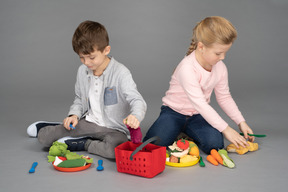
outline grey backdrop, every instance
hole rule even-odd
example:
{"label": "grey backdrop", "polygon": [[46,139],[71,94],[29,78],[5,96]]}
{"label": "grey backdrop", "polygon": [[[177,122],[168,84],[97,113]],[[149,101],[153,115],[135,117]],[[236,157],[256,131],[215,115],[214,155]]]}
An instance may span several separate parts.
{"label": "grey backdrop", "polygon": [[[216,15],[225,17],[233,23],[238,31],[238,38],[224,61],[228,67],[231,92],[248,123],[256,133],[270,135],[270,139],[257,141],[266,149],[277,149],[278,160],[280,155],[282,159],[288,157],[278,147],[287,145],[287,129],[286,125],[288,81],[287,74],[287,56],[288,4],[286,0],[113,0],[1,0],[0,5],[0,93],[1,149],[1,162],[7,162],[1,164],[1,183],[7,191],[17,189],[3,178],[18,175],[16,171],[11,171],[7,166],[10,162],[4,159],[3,153],[14,155],[19,153],[27,158],[24,154],[29,153],[34,154],[32,159],[20,167],[25,174],[33,159],[45,161],[46,152],[34,141],[26,135],[26,127],[31,123],[37,120],[61,121],[66,115],[74,97],[74,86],[76,72],[80,62],[77,56],[72,50],[71,39],[74,32],[79,23],[85,20],[95,20],[105,25],[109,34],[112,48],[111,55],[124,64],[131,70],[139,89],[148,105],[147,115],[141,125],[144,133],[158,116],[162,98],[169,85],[170,77],[174,69],[184,56],[190,43],[193,28],[196,23],[207,16]],[[265,178],[267,192],[275,181],[278,187],[282,187],[285,183],[283,179],[272,180],[269,184],[269,178]],[[229,123],[232,127],[237,128],[223,113],[212,98],[212,104]],[[283,168],[288,166],[283,161],[283,165],[273,173],[283,178]],[[245,173],[239,174],[245,178]],[[253,182],[248,186],[253,188]],[[37,157],[39,153],[43,156]],[[271,167],[270,171],[275,169]]]}

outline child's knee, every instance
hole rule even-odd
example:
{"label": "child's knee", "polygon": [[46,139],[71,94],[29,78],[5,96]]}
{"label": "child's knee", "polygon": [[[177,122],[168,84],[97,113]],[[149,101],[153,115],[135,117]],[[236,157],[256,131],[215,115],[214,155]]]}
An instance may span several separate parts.
{"label": "child's knee", "polygon": [[204,153],[209,154],[211,153],[209,152],[213,149],[220,150],[218,149],[223,149],[224,147],[224,143],[223,139],[210,139],[212,140],[208,140],[204,143],[198,145],[200,146],[198,146]]}
{"label": "child's knee", "polygon": [[47,135],[46,133],[45,135],[45,131],[41,130],[40,130],[37,137],[39,142],[45,147],[49,147],[53,144],[52,143]]}

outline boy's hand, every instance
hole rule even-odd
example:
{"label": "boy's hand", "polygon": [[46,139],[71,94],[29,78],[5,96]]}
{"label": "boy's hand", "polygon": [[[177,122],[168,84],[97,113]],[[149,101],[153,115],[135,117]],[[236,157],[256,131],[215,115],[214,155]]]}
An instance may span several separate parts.
{"label": "boy's hand", "polygon": [[78,117],[75,115],[71,115],[73,116],[67,117],[63,120],[63,125],[67,130],[71,130],[70,124],[72,124],[73,128],[74,126],[75,128],[78,123]]}
{"label": "boy's hand", "polygon": [[255,138],[254,136],[249,136],[248,133],[251,134],[253,134],[253,132],[251,128],[249,127],[245,121],[244,121],[240,123],[239,126],[240,131],[244,134],[244,138],[249,140],[250,142],[254,142]]}
{"label": "boy's hand", "polygon": [[140,122],[138,120],[135,116],[130,114],[130,115],[127,116],[123,121],[123,123],[129,126],[134,129],[136,129],[140,126]]}
{"label": "boy's hand", "polygon": [[222,132],[226,139],[232,143],[238,148],[239,148],[239,146],[245,147],[249,144],[245,141],[247,140],[232,128],[230,126],[226,126],[228,127],[222,131]]}

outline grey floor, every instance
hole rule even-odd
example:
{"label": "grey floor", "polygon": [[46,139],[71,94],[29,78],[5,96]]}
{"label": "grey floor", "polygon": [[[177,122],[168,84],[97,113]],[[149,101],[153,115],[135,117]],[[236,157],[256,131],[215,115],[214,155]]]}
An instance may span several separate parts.
{"label": "grey floor", "polygon": [[[281,110],[285,96],[278,96],[273,102],[269,99],[271,95],[262,96],[253,100],[248,101],[257,106],[249,111],[249,118],[256,134],[267,134],[267,138],[255,139],[259,146],[259,150],[242,156],[235,154],[229,154],[236,164],[236,169],[231,169],[221,166],[216,167],[205,161],[207,167],[203,168],[198,165],[186,168],[176,168],[166,166],[165,171],[151,179],[120,173],[117,170],[115,162],[101,158],[101,157],[89,154],[97,162],[98,159],[103,159],[104,163],[104,171],[98,172],[95,164],[85,171],[72,173],[65,173],[54,170],[51,164],[47,162],[47,150],[42,147],[35,138],[29,138],[26,134],[26,126],[33,121],[29,116],[35,116],[34,112],[27,111],[21,115],[18,114],[18,119],[11,116],[7,118],[1,117],[1,133],[0,137],[1,147],[1,159],[0,172],[1,178],[0,183],[1,187],[1,191],[39,191],[48,192],[57,190],[72,191],[175,191],[181,190],[230,192],[247,191],[286,191],[288,174],[287,157],[288,159],[287,149],[288,143],[287,136],[288,132],[286,127],[285,110]],[[48,108],[44,113],[49,120],[49,114],[61,113],[67,109],[61,107],[61,101],[54,106],[42,105],[40,101],[33,100],[33,104]],[[149,107],[149,114],[143,124],[143,132],[146,132],[147,128],[157,115],[159,109],[154,107],[156,104],[148,103]],[[21,107],[28,108],[27,101],[19,105],[7,99],[7,103],[1,105],[1,109],[9,114],[13,114],[17,108]],[[39,163],[34,174],[29,174],[28,171],[35,160]],[[78,154],[88,154],[83,151]],[[201,152],[201,154],[204,158],[207,156]],[[43,115],[35,115],[39,117]]]}
{"label": "grey floor", "polygon": [[[126,191],[196,191],[231,192],[254,191],[258,192],[287,191],[288,173],[287,158],[288,134],[287,123],[288,95],[287,58],[288,0],[200,0],[117,0],[83,0],[79,1],[61,0],[2,0],[0,4],[0,128],[0,192],[59,191]],[[228,18],[237,28],[238,38],[224,60],[229,72],[229,81],[232,95],[251,128],[258,134],[266,134],[267,138],[258,138],[255,142],[259,143],[259,150],[242,156],[235,154],[230,155],[236,164],[236,169],[231,169],[221,166],[216,167],[205,161],[207,167],[203,168],[198,165],[186,168],[166,167],[163,173],[151,179],[116,172],[117,171],[115,162],[89,154],[95,160],[104,159],[104,171],[97,173],[95,164],[85,171],[72,173],[57,172],[47,160],[48,151],[39,144],[37,139],[27,137],[26,127],[37,120],[63,121],[74,97],[74,90],[75,77],[80,61],[71,48],[71,38],[76,27],[84,20],[93,20],[103,23],[108,30],[112,48],[111,55],[124,64],[130,69],[139,90],[148,104],[148,110],[145,118],[141,125],[144,134],[159,115],[161,99],[168,87],[171,74],[176,66],[184,56],[189,45],[193,26],[203,18],[212,15],[219,15]],[[219,108],[212,97],[212,105],[233,128],[237,128]],[[29,175],[28,171],[35,160],[39,163],[35,173]],[[206,155],[201,153],[205,160]]]}

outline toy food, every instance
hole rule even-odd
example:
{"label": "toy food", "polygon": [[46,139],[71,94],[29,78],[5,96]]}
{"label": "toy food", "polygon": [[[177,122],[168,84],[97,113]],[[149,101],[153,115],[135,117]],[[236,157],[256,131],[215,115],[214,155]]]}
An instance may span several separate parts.
{"label": "toy food", "polygon": [[193,161],[197,161],[199,159],[195,156],[187,155],[184,156],[180,158],[180,163],[188,163]]}
{"label": "toy food", "polygon": [[219,164],[217,160],[211,155],[209,155],[206,157],[207,161],[216,166],[220,165]]}
{"label": "toy food", "polygon": [[81,158],[83,159],[79,159],[67,160],[63,161],[56,166],[60,167],[69,168],[78,167],[85,166],[86,164],[86,163],[85,159]]}
{"label": "toy food", "polygon": [[227,151],[224,149],[219,150],[218,152],[222,158],[223,160],[223,165],[229,168],[233,168],[235,167],[235,163],[233,161],[228,155]]}
{"label": "toy food", "polygon": [[241,147],[237,148],[236,147],[234,144],[229,144],[226,149],[229,152],[235,152],[241,155],[247,153],[249,151],[254,151],[258,150],[258,143],[253,143],[248,141],[246,142],[250,145],[246,147],[239,146]]}
{"label": "toy food", "polygon": [[167,156],[166,165],[181,167],[195,165],[199,160],[199,150],[197,146],[194,142],[184,139],[180,139],[176,141],[171,145],[169,146],[168,147],[167,153],[166,158]]}
{"label": "toy food", "polygon": [[212,156],[213,157],[217,160],[217,162],[221,164],[222,166],[223,164],[223,159],[222,158],[216,149],[212,149],[210,152],[210,153]]}
{"label": "toy food", "polygon": [[187,150],[181,151],[171,152],[171,155],[179,158],[183,156],[188,154],[189,149],[185,149]]}
{"label": "toy food", "polygon": [[169,162],[176,163],[178,163],[179,160],[178,157],[176,157],[172,155],[171,155],[169,159]]}
{"label": "toy food", "polygon": [[198,146],[193,142],[191,141],[189,141],[189,147],[190,149],[188,154],[194,156],[198,157],[200,154]]}
{"label": "toy food", "polygon": [[[83,167],[83,170],[85,166],[86,168],[90,167],[91,163],[93,163],[93,158],[90,158],[87,156],[80,155],[74,152],[67,150],[68,146],[64,143],[61,143],[55,140],[49,150],[49,155],[47,156],[48,160],[48,162],[53,162],[53,165],[56,169],[56,167],[63,168],[70,168]],[[68,171],[70,170],[66,170],[64,171]]]}
{"label": "toy food", "polygon": [[181,139],[177,141],[177,146],[181,149],[185,150],[189,148],[189,141],[184,139]]}
{"label": "toy food", "polygon": [[67,151],[68,146],[64,143],[61,143],[57,141],[55,141],[49,149],[49,155],[52,156],[63,156]]}
{"label": "toy food", "polygon": [[235,166],[234,162],[233,161],[228,155],[227,151],[224,149],[218,150],[218,153],[216,149],[212,149],[206,159],[207,159],[207,161],[216,166],[220,165],[219,164],[219,163],[229,168],[234,168]]}

